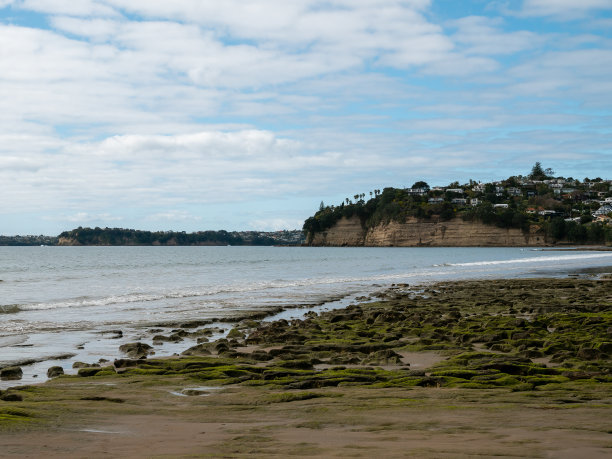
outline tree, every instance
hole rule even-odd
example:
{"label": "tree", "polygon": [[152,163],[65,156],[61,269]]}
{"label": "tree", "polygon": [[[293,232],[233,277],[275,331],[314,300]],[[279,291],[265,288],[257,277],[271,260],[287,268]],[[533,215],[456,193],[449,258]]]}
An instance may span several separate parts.
{"label": "tree", "polygon": [[543,169],[540,162],[536,162],[532,168],[529,178],[533,180],[544,180],[553,176],[554,172],[551,168]]}
{"label": "tree", "polygon": [[430,188],[426,181],[418,181],[414,183],[411,188],[414,189],[423,188],[429,190]]}

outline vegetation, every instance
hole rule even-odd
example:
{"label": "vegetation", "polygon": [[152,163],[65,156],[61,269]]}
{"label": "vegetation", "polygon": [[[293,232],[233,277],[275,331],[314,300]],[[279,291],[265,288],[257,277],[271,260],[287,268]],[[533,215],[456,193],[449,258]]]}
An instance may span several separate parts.
{"label": "vegetation", "polygon": [[38,235],[40,236],[25,235],[27,236],[16,235],[18,236],[0,236],[0,246],[29,246],[52,245],[57,245],[58,237]]}
{"label": "vegetation", "polygon": [[79,228],[61,233],[56,240],[61,245],[71,244],[78,245],[256,245],[285,245],[300,244],[302,232],[298,231],[261,232],[251,231],[240,232],[214,231],[203,231],[192,233],[168,231],[161,231],[155,232],[118,228],[87,228],[79,227]]}
{"label": "vegetation", "polygon": [[458,217],[504,228],[517,228],[527,233],[534,224],[544,232],[549,240],[576,243],[612,243],[612,233],[611,214],[607,216],[599,209],[606,209],[605,198],[612,198],[612,181],[585,178],[582,182],[573,178],[553,177],[554,172],[550,168],[544,169],[538,161],[527,176],[513,176],[502,181],[485,184],[471,180],[467,184],[452,183],[445,187],[430,187],[425,181],[418,181],[409,188],[387,188],[370,192],[370,199],[365,201],[365,193],[354,195],[354,201],[347,198],[337,206],[321,204],[317,213],[305,221],[303,229],[310,236],[329,229],[342,218],[358,217],[363,227],[367,229],[392,221],[403,223],[409,218],[447,220]]}

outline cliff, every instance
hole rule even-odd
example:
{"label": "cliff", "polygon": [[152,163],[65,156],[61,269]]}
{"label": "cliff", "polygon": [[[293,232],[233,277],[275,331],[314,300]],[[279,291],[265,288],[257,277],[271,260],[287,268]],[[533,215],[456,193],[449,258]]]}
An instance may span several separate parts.
{"label": "cliff", "polygon": [[359,217],[353,217],[349,219],[343,217],[330,229],[313,235],[310,245],[319,246],[433,246],[467,247],[488,246],[541,246],[550,245],[546,240],[544,235],[537,226],[532,226],[529,233],[523,233],[520,229],[510,228],[500,228],[496,226],[488,225],[475,221],[467,221],[457,218],[447,221],[441,221],[436,218],[421,220],[414,218],[409,218],[404,224],[393,221],[367,229],[362,226]]}

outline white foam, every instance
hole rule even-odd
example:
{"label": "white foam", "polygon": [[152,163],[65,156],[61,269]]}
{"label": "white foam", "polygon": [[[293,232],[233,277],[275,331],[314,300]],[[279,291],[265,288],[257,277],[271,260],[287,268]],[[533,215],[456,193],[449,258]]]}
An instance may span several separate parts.
{"label": "white foam", "polygon": [[464,267],[469,266],[476,266],[499,265],[505,264],[528,263],[535,263],[546,262],[563,261],[580,260],[602,258],[612,258],[612,253],[598,253],[596,254],[582,254],[570,255],[548,256],[502,260],[483,261],[460,263],[450,263],[449,266],[460,266]]}

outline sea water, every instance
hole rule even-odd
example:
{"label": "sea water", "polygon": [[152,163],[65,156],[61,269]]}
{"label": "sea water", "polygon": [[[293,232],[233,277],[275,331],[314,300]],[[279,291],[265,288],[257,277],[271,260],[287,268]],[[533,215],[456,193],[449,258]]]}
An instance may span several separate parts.
{"label": "sea water", "polygon": [[[69,372],[74,361],[92,362],[120,357],[118,346],[127,342],[140,341],[150,343],[154,333],[168,333],[178,324],[195,320],[215,319],[214,326],[226,329],[232,326],[222,321],[242,312],[323,304],[322,308],[340,307],[350,303],[356,297],[371,294],[394,283],[420,284],[444,280],[549,276],[563,276],[582,269],[612,266],[612,252],[535,250],[527,248],[321,248],[299,247],[0,247],[0,366],[35,361],[23,366],[24,377],[20,382],[0,381],[0,387],[45,380],[47,368],[57,363]],[[171,355],[194,344],[183,342],[155,345],[156,356]],[[121,330],[123,336],[119,339],[116,330]]]}

